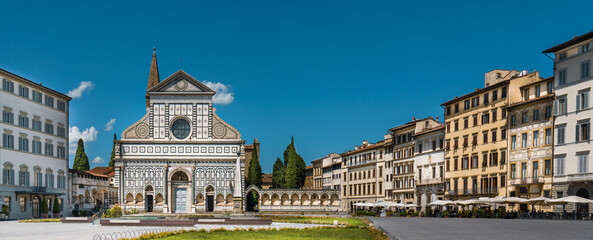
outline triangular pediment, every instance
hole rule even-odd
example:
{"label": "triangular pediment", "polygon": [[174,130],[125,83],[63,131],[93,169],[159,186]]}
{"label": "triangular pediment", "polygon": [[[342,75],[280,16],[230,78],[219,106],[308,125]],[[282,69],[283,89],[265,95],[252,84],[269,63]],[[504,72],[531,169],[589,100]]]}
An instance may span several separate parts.
{"label": "triangular pediment", "polygon": [[216,92],[198,80],[194,78],[182,70],[178,71],[157,84],[148,90],[148,92],[152,92],[189,93],[197,93],[210,94],[214,95]]}

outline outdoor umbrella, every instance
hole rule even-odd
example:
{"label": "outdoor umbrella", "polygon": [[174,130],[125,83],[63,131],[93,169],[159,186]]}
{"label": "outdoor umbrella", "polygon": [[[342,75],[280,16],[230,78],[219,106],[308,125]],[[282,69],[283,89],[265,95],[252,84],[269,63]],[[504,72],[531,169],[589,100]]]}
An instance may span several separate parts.
{"label": "outdoor umbrella", "polygon": [[[567,196],[567,197],[556,199],[547,200],[546,203],[548,203],[558,205],[562,205],[563,207],[563,217],[565,214],[565,206],[567,203],[571,203],[580,204],[584,203],[586,204],[593,203],[593,200],[588,199],[576,196]],[[575,220],[576,218],[576,208],[575,210]]]}
{"label": "outdoor umbrella", "polygon": [[532,204],[532,211],[533,209],[535,204],[539,204],[540,206],[540,211],[541,209],[543,204],[548,204],[547,201],[552,199],[544,197],[536,197],[538,198],[534,198],[528,199],[528,202]]}
{"label": "outdoor umbrella", "polygon": [[426,205],[431,206],[439,206],[454,205],[454,202],[453,201],[445,200],[437,200],[433,202],[432,202]]}

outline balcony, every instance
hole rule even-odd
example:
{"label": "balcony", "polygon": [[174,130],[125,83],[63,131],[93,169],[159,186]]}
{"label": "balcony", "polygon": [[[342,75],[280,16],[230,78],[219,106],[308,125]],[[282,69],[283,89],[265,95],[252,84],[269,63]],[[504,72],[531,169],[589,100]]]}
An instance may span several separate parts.
{"label": "balcony", "polygon": [[415,180],[417,186],[418,185],[435,184],[439,184],[444,183],[443,180],[443,178],[439,177],[435,178],[423,179],[419,179]]}
{"label": "balcony", "polygon": [[492,195],[497,193],[498,192],[498,188],[482,188],[480,189],[464,189],[452,190],[448,191],[449,195],[454,196],[473,195]]}
{"label": "balcony", "polygon": [[33,192],[38,193],[43,193],[47,191],[47,188],[45,187],[34,186],[33,188]]}
{"label": "balcony", "polygon": [[578,181],[593,181],[593,173],[584,173],[580,174],[571,174],[567,175],[567,181],[571,182]]}
{"label": "balcony", "polygon": [[528,185],[539,184],[543,184],[544,182],[544,178],[542,177],[529,177],[531,178],[518,179],[514,179],[510,180],[510,185],[516,186],[517,185]]}
{"label": "balcony", "polygon": [[362,165],[373,163],[377,162],[376,161],[376,159],[371,159],[373,160],[359,160],[355,162],[349,161],[347,165],[349,167],[357,166]]}

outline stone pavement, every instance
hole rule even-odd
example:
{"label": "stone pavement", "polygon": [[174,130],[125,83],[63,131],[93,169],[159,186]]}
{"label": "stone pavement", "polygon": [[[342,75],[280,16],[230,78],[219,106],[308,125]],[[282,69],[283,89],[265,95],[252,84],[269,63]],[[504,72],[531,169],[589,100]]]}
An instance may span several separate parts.
{"label": "stone pavement", "polygon": [[477,219],[455,218],[403,218],[396,217],[382,218],[372,217],[371,219],[375,224],[395,239],[404,240],[427,239],[425,240],[456,239],[499,239],[503,240],[512,239],[535,239],[539,240],[546,239],[593,239],[593,221],[549,220],[505,219]]}
{"label": "stone pavement", "polygon": [[[0,221],[0,240],[27,239],[94,239],[92,236],[119,232],[134,231],[146,229],[158,229],[162,227],[132,226],[106,226],[94,225],[90,223],[72,223],[68,224],[56,223],[19,223],[16,221]],[[272,225],[257,225],[251,226],[241,225],[218,225],[214,224],[208,225],[197,225],[194,227],[179,227],[174,229],[204,229],[208,230],[222,227],[228,229],[233,230],[237,228],[242,228],[246,229],[253,226],[254,229],[265,228],[273,228],[277,229],[284,228],[309,228],[319,226],[323,226],[318,224],[277,223],[276,223],[272,223]]]}

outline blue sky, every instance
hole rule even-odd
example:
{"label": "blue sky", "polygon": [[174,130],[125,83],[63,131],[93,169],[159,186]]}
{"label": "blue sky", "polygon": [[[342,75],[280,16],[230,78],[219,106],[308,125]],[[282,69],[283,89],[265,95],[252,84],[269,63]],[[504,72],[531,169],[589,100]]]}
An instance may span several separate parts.
{"label": "blue sky", "polygon": [[[88,138],[86,152],[90,159],[101,158],[106,162],[91,163],[91,167],[107,165],[111,150],[113,133],[119,133],[144,115],[145,93],[153,45],[156,41],[161,80],[181,69],[202,81],[224,84],[234,100],[227,104],[215,104],[219,116],[238,129],[249,144],[256,136],[261,143],[260,161],[265,172],[271,172],[273,163],[294,136],[297,150],[307,162],[333,152],[341,153],[361,144],[362,140],[380,141],[387,129],[410,121],[413,117],[442,116],[441,103],[482,87],[484,73],[493,69],[538,69],[543,77],[552,76],[552,63],[541,51],[578,35],[591,31],[591,1],[499,1],[488,3],[473,1],[208,1],[77,1],[41,2],[8,1],[2,3],[0,49],[0,67],[64,93],[83,85],[90,86],[70,102],[70,124]],[[104,127],[112,119],[116,119],[111,130]]]}

